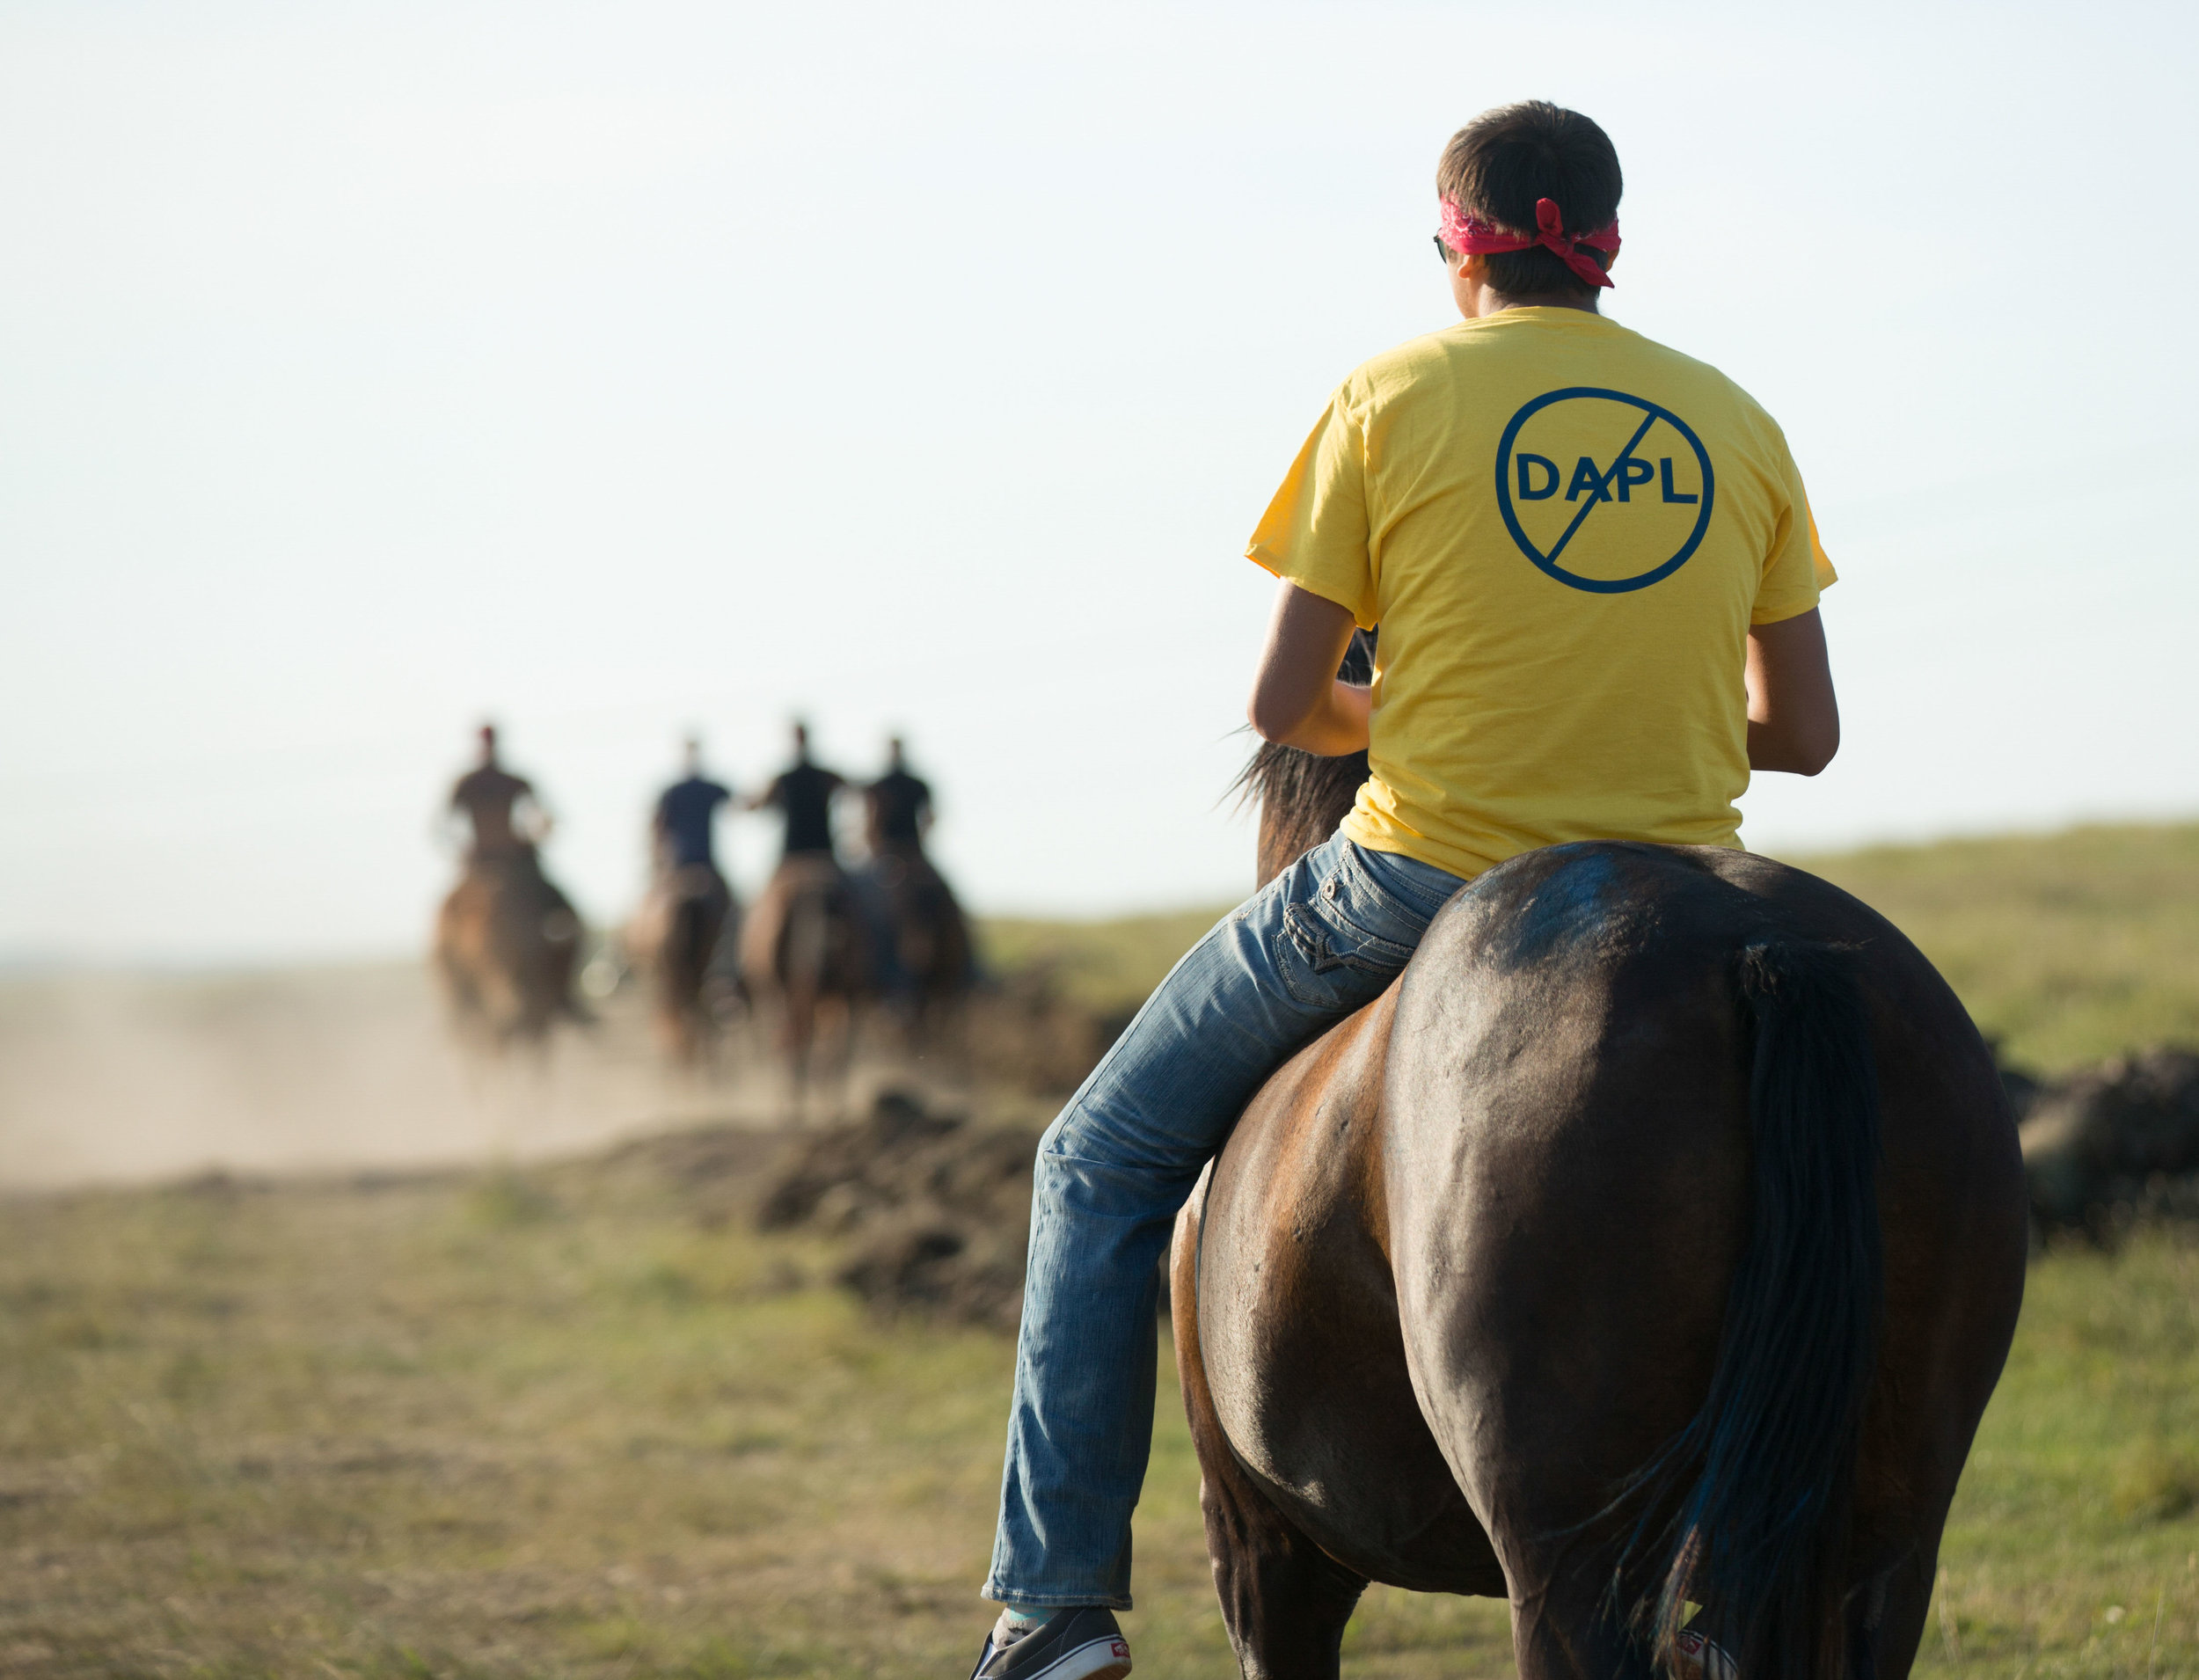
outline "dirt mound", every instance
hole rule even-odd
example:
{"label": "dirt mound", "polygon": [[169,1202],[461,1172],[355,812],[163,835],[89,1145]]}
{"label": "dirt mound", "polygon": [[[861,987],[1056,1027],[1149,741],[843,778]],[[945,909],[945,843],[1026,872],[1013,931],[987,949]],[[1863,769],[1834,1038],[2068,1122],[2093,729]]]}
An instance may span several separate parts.
{"label": "dirt mound", "polygon": [[2199,1055],[2184,1049],[2156,1048],[2106,1063],[2038,1090],[2020,1126],[2021,1143],[2034,1211],[2043,1226],[2087,1229],[2097,1234],[2131,1217],[2166,1214],[2199,1217]]}
{"label": "dirt mound", "polygon": [[807,1225],[851,1237],[855,1247],[836,1277],[880,1311],[917,1313],[1013,1331],[1020,1308],[1035,1133],[1024,1126],[976,1126],[960,1117],[931,1114],[907,1092],[882,1093],[866,1120],[817,1134],[797,1146],[766,1185],[756,1216],[764,1230]]}

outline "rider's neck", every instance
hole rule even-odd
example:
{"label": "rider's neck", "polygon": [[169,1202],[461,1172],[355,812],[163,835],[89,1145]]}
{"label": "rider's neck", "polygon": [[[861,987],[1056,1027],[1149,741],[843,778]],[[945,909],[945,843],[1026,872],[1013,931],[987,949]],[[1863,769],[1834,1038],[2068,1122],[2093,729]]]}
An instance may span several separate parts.
{"label": "rider's neck", "polygon": [[1485,318],[1508,310],[1529,308],[1560,308],[1578,310],[1593,315],[1600,314],[1597,294],[1590,291],[1585,297],[1574,293],[1510,295],[1499,292],[1488,283],[1487,259],[1479,255],[1453,256],[1450,272],[1452,296],[1462,317],[1468,320]]}

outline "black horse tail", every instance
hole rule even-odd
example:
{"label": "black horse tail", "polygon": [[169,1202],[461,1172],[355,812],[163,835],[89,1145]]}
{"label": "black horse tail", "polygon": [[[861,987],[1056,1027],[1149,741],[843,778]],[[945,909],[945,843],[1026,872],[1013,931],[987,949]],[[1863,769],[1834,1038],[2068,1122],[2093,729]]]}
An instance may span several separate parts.
{"label": "black horse tail", "polygon": [[1630,1482],[1625,1500],[1643,1513],[1620,1559],[1619,1578],[1637,1588],[1631,1619],[1660,1671],[1678,1674],[1684,1627],[1717,1641],[1747,1680],[1850,1680],[1851,1633],[1846,1585],[1853,1485],[1865,1409],[1876,1364],[1885,1268],[1875,1180],[1881,1146],[1878,1085],[1866,1004],[1846,952],[1824,946],[1771,939],[1739,953],[1737,987],[1754,1030],[1749,1100],[1753,1155],[1750,1233],[1728,1294],[1719,1357],[1706,1404],[1683,1432]]}
{"label": "black horse tail", "polygon": [[685,893],[676,901],[671,932],[668,943],[670,965],[683,990],[699,986],[705,975],[712,952],[712,905],[705,896]]}

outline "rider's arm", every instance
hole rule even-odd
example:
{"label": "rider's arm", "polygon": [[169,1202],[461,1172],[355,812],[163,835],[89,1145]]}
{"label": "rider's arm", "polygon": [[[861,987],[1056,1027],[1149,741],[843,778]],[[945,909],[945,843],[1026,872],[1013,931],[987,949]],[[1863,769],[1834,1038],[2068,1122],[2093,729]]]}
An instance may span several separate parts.
{"label": "rider's arm", "polygon": [[472,814],[466,802],[467,779],[462,777],[453,786],[447,803],[442,807],[435,821],[435,832],[437,843],[450,848],[463,850],[468,841],[472,825]]}
{"label": "rider's arm", "polygon": [[1820,612],[1815,610],[1772,623],[1751,626],[1748,638],[1746,675],[1748,702],[1747,746],[1750,769],[1815,776],[1832,760],[1839,745],[1838,713]]}
{"label": "rider's arm", "polygon": [[512,813],[512,831],[520,839],[532,844],[538,844],[547,840],[554,828],[554,815],[531,787],[528,787],[515,799]]}
{"label": "rider's arm", "polygon": [[1353,614],[1342,606],[1286,581],[1280,586],[1247,710],[1251,727],[1265,740],[1328,756],[1358,751],[1368,746],[1370,690],[1337,681],[1335,674],[1355,628]]}

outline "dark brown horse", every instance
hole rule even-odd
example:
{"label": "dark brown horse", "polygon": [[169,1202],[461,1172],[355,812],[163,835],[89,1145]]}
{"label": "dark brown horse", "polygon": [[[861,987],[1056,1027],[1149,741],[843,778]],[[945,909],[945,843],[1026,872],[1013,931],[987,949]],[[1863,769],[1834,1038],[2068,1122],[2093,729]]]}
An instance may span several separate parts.
{"label": "dark brown horse", "polygon": [[568,900],[544,874],[533,846],[524,845],[470,859],[459,881],[440,907],[435,936],[435,960],[454,1019],[466,1034],[499,1048],[518,1040],[540,1041],[558,1019],[587,1019],[571,991],[582,928]]}
{"label": "dark brown horse", "polygon": [[[1365,1583],[1509,1598],[1518,1671],[1531,1679],[1739,1672],[1743,1680],[1897,1679],[1909,1669],[1925,1619],[1942,1526],[1973,1432],[2002,1366],[2020,1300],[2027,1232],[2014,1126],[1991,1057],[1956,998],[1905,937],[1861,903],[1802,872],[1733,851],[1590,842],[1525,854],[1478,878],[1442,912],[1398,984],[1289,1062],[1256,1097],[1180,1219],[1171,1267],[1176,1344],[1216,1582],[1231,1636],[1247,1676],[1334,1676],[1341,1633]],[[1263,798],[1262,878],[1334,829],[1363,771],[1267,749],[1251,775]]]}
{"label": "dark brown horse", "polygon": [[632,959],[652,975],[656,1029],[662,1045],[681,1063],[693,1063],[714,1042],[719,1026],[718,998],[712,996],[713,963],[729,925],[738,925],[738,907],[725,880],[717,869],[706,863],[661,868],[628,933]]}
{"label": "dark brown horse", "polygon": [[855,1012],[873,986],[868,934],[848,878],[829,854],[797,853],[785,858],[746,919],[741,936],[741,972],[752,997],[778,1015],[781,1046],[788,1057],[797,1114],[802,1109],[816,1051],[824,1045],[836,1070],[844,1070],[852,1054]]}
{"label": "dark brown horse", "polygon": [[894,982],[891,997],[913,1041],[921,1044],[938,1034],[971,990],[974,957],[968,923],[953,890],[918,844],[880,842],[868,869],[868,888],[875,897],[880,938],[890,945],[885,968]]}

